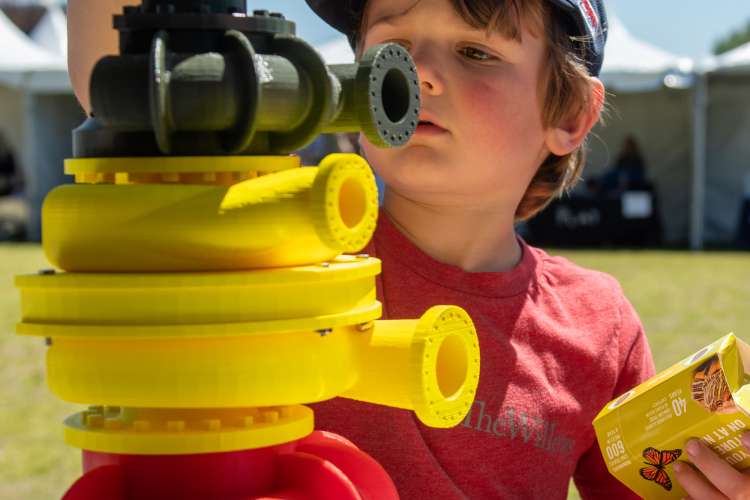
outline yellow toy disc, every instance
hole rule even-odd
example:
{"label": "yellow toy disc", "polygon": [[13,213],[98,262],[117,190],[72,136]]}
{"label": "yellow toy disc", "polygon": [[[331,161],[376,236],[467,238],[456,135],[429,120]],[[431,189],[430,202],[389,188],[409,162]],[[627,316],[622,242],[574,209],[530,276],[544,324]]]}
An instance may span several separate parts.
{"label": "yellow toy disc", "polygon": [[18,333],[50,337],[193,337],[243,335],[284,331],[311,330],[363,323],[380,317],[380,305],[376,300],[375,277],[380,271],[380,261],[374,258],[341,255],[330,263],[298,267],[222,273],[166,273],[134,274],[62,273],[18,276],[15,283],[21,292],[22,321],[17,328]]}

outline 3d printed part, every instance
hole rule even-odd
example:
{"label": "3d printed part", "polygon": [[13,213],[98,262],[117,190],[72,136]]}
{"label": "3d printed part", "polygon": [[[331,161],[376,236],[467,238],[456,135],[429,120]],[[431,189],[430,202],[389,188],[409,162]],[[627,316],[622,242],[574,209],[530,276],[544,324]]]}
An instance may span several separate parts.
{"label": "3d printed part", "polygon": [[289,169],[226,186],[183,184],[80,184],[59,186],[49,194],[43,206],[43,246],[47,257],[52,264],[67,271],[88,272],[190,271],[231,270],[299,265],[329,260],[342,253],[354,253],[365,247],[374,231],[378,210],[377,188],[369,166],[360,156],[349,154],[334,154],[325,158],[319,168],[310,167]]}

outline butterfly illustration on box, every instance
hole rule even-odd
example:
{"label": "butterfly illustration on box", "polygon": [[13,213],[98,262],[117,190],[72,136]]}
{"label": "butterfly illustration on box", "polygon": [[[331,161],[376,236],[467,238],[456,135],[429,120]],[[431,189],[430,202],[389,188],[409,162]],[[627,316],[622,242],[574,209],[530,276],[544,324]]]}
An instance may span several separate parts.
{"label": "butterfly illustration on box", "polygon": [[652,447],[648,447],[643,452],[643,457],[647,460],[644,462],[647,466],[639,470],[641,476],[647,480],[653,481],[669,491],[672,489],[672,483],[665,469],[667,465],[677,460],[683,452],[679,449],[660,451]]}

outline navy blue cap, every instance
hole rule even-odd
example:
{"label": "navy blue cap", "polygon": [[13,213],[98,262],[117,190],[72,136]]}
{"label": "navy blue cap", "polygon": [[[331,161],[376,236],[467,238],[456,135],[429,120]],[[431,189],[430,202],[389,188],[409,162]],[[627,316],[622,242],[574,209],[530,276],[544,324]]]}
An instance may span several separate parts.
{"label": "navy blue cap", "polygon": [[[598,76],[602,65],[608,29],[607,18],[603,0],[547,0],[557,8],[564,16],[564,21],[568,34],[574,39],[574,44],[582,46],[584,50],[585,62],[591,75]],[[306,0],[308,4],[315,13],[335,29],[346,35],[353,47],[361,23],[362,15],[366,0]]]}

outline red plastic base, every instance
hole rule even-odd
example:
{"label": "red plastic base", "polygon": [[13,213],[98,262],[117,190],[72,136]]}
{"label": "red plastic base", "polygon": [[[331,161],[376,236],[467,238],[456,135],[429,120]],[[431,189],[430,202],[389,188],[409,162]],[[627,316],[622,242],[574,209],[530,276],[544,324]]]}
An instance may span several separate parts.
{"label": "red plastic base", "polygon": [[83,451],[84,475],[75,482],[64,496],[62,500],[92,500],[96,499],[121,500],[196,500],[200,499],[227,500],[275,499],[280,500],[398,500],[398,495],[391,479],[377,462],[346,439],[331,433],[317,431],[298,441],[261,449],[231,452],[188,455],[125,455]]}

